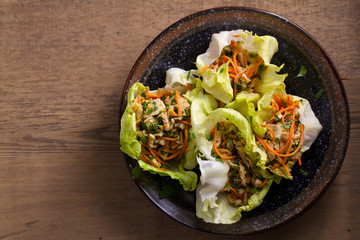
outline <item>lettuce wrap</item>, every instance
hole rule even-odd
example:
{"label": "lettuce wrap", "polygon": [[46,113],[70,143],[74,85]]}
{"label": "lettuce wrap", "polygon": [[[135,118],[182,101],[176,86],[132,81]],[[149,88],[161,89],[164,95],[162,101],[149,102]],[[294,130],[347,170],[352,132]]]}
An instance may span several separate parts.
{"label": "lettuce wrap", "polygon": [[190,106],[189,102],[185,99],[177,88],[172,89],[168,87],[155,91],[151,91],[141,83],[136,83],[129,89],[128,96],[127,106],[121,119],[121,125],[120,138],[121,150],[137,161],[142,170],[147,171],[153,174],[158,174],[162,176],[168,176],[173,179],[178,180],[185,190],[193,191],[197,185],[197,176],[195,172],[185,170],[185,166],[195,167],[195,165],[188,162],[196,162],[194,156],[186,154],[187,148],[195,139],[189,139]]}
{"label": "lettuce wrap", "polygon": [[218,33],[212,35],[211,41],[209,47],[205,53],[198,56],[196,62],[197,69],[202,78],[202,86],[206,92],[211,94],[220,101],[226,104],[230,102],[241,91],[253,92],[257,91],[257,84],[262,79],[261,72],[264,71],[269,64],[272,57],[278,49],[278,44],[276,38],[269,36],[258,36],[250,32],[242,30],[234,30],[232,31],[225,31]]}
{"label": "lettuce wrap", "polygon": [[200,153],[197,158],[201,174],[200,180],[200,184],[197,188],[196,213],[198,217],[209,223],[219,223],[228,224],[237,222],[241,217],[241,211],[250,211],[261,204],[273,181],[263,176],[260,166],[265,164],[267,160],[266,154],[262,149],[257,146],[253,132],[247,119],[238,112],[232,109],[218,108],[210,113],[197,132],[197,145]]}

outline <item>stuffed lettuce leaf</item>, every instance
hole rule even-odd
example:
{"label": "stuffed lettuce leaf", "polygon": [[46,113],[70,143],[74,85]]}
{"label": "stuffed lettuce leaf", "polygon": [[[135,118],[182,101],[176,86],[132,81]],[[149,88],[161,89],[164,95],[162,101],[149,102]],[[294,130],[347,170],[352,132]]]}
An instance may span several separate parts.
{"label": "stuffed lettuce leaf", "polygon": [[250,32],[241,30],[236,30],[232,31],[224,31],[219,33],[213,34],[209,47],[205,53],[198,56],[196,63],[199,73],[202,78],[202,87],[220,101],[226,104],[230,102],[239,93],[243,91],[250,92],[254,92],[258,91],[258,84],[262,77],[262,73],[270,63],[272,57],[278,48],[278,44],[275,38],[268,36],[261,36],[254,35]]}
{"label": "stuffed lettuce leaf", "polygon": [[[187,159],[188,144],[192,141],[189,137],[190,115],[190,103],[185,99],[177,88],[173,89],[159,89],[155,91],[151,91],[140,83],[136,83],[129,89],[127,106],[121,119],[120,143],[122,151],[138,161],[139,165],[143,170],[148,171],[153,174],[158,174],[162,176],[168,176],[179,181],[185,190],[195,190],[197,183],[197,176],[194,172],[185,170],[185,166],[189,161],[194,163],[195,159]],[[193,163],[189,165],[195,167]],[[188,157],[193,157],[189,154]]]}
{"label": "stuffed lettuce leaf", "polygon": [[238,221],[241,217],[241,211],[249,211],[261,204],[263,199],[268,191],[272,181],[266,178],[259,169],[258,165],[264,164],[267,160],[266,153],[257,146],[251,127],[247,119],[238,112],[232,109],[218,108],[210,113],[199,129],[197,135],[197,143],[200,153],[197,158],[201,174],[200,180],[200,184],[197,188],[197,197],[196,204],[197,216],[207,222],[228,224]]}

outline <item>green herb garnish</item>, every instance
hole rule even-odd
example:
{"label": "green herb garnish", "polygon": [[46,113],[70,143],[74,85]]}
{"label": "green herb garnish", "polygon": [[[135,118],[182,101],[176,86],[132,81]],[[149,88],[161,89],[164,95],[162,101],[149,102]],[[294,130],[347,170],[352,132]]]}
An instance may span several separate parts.
{"label": "green herb garnish", "polygon": [[322,95],[325,91],[325,89],[321,89],[316,93],[315,98],[317,100],[319,100]]}
{"label": "green herb garnish", "polygon": [[283,127],[287,129],[289,129],[291,125],[294,120],[293,119],[281,125]]}
{"label": "green herb garnish", "polygon": [[307,176],[309,173],[306,171],[300,168],[300,172],[303,176]]}
{"label": "green herb garnish", "polygon": [[146,143],[147,142],[147,138],[145,137],[140,137],[140,141],[143,143]]}
{"label": "green herb garnish", "polygon": [[300,70],[297,76],[298,77],[304,77],[306,75],[307,71],[305,67],[306,66],[301,65]]}

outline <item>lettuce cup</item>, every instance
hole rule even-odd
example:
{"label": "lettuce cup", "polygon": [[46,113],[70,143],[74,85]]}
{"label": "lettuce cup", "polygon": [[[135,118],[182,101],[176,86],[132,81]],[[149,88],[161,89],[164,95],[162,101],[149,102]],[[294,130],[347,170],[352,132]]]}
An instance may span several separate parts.
{"label": "lettuce cup", "polygon": [[[190,137],[191,121],[190,116],[191,114],[189,101],[183,97],[186,90],[177,88],[171,88],[168,86],[163,89],[159,89],[155,91],[149,91],[149,88],[140,83],[135,83],[130,89],[128,93],[128,101],[127,106],[121,120],[120,142],[122,151],[138,161],[139,166],[144,170],[154,174],[158,174],[162,176],[168,176],[179,181],[185,190],[195,190],[197,183],[197,175],[192,171],[185,170],[188,161],[196,162],[195,158],[190,160],[186,154],[189,150],[189,146],[194,139]],[[195,164],[189,164],[193,168]]]}
{"label": "lettuce cup", "polygon": [[199,186],[197,188],[196,211],[197,216],[206,222],[213,223],[231,224],[240,220],[242,211],[249,211],[255,208],[261,204],[273,181],[272,179],[268,179],[262,170],[261,166],[265,165],[267,159],[266,154],[256,143],[255,138],[250,125],[246,118],[236,111],[232,109],[219,108],[211,112],[198,130],[197,139],[197,145],[199,150],[199,154],[197,158],[201,174]]}

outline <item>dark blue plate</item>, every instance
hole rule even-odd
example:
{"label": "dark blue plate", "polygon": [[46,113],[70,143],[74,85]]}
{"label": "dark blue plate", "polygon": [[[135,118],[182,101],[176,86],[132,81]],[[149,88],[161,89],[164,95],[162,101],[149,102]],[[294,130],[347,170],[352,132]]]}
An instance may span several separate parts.
{"label": "dark blue plate", "polygon": [[[121,116],[126,106],[126,93],[132,84],[139,81],[153,89],[164,86],[166,70],[172,67],[178,67],[187,70],[195,68],[196,56],[205,52],[209,45],[211,34],[226,30],[242,29],[252,31],[258,35],[272,35],[279,41],[279,50],[274,56],[272,62],[277,65],[286,64],[281,73],[289,73],[285,82],[287,92],[308,99],[315,113],[324,128],[311,148],[303,156],[301,169],[297,164],[292,170],[293,180],[282,180],[279,185],[273,184],[268,194],[261,205],[252,211],[243,213],[243,217],[239,222],[230,225],[214,224],[206,223],[195,216],[195,192],[187,192],[176,182],[167,177],[161,177],[144,172],[135,182],[154,204],[171,217],[188,226],[200,230],[213,233],[231,235],[246,235],[266,231],[281,225],[299,216],[317,201],[334,180],[342,164],[348,144],[350,127],[348,105],[345,91],[334,65],[319,43],[300,27],[284,18],[269,12],[256,9],[240,7],[225,7],[202,11],[184,18],[169,27],[153,40],[143,52],[134,65],[129,75],[124,88],[120,112]],[[170,184],[175,190],[174,194],[165,199],[159,199],[159,191],[162,186]],[[131,172],[136,162],[124,154],[124,158]],[[304,77],[297,77],[301,65],[305,66],[307,73]],[[321,89],[324,93],[317,99],[316,95]]]}

